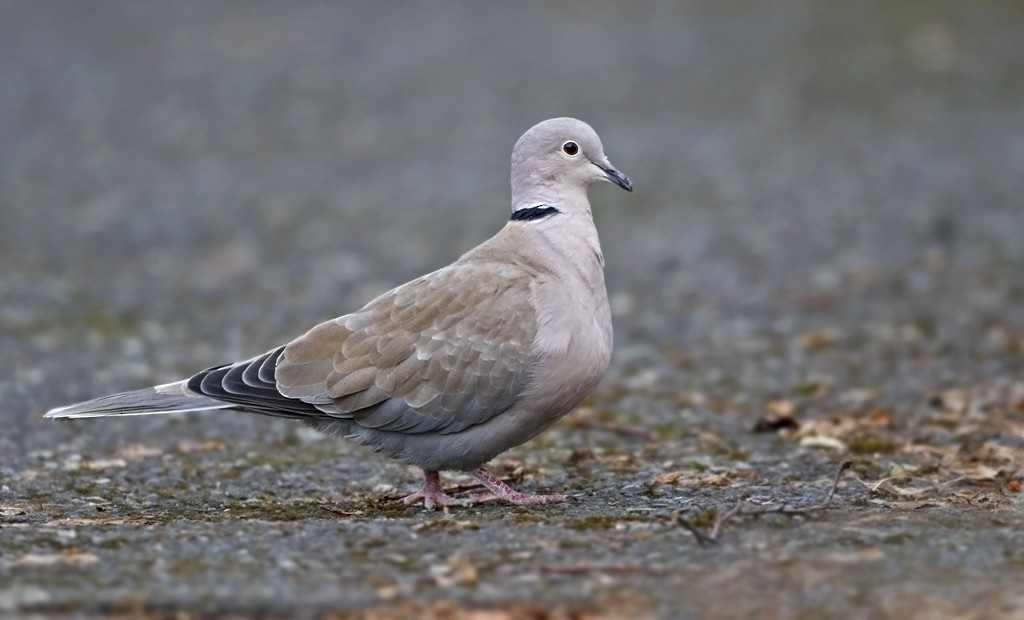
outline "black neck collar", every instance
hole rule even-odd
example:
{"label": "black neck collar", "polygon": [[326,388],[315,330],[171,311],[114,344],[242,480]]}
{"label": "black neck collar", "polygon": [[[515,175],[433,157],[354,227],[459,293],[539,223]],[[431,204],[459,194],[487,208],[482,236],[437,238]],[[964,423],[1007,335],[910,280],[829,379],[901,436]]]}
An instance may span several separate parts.
{"label": "black neck collar", "polygon": [[510,221],[533,221],[546,218],[561,213],[561,211],[554,207],[542,204],[533,207],[523,208],[513,211]]}

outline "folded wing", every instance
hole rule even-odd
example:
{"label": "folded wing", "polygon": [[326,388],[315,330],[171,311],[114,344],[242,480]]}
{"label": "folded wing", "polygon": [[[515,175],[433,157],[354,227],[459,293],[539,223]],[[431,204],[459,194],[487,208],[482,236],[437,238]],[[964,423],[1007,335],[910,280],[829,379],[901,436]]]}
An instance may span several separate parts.
{"label": "folded wing", "polygon": [[364,427],[408,433],[453,433],[483,422],[507,410],[528,386],[534,364],[533,344],[537,320],[530,301],[529,274],[514,265],[493,263],[457,264],[384,294],[357,312],[319,325],[289,344],[246,362],[210,369],[192,378],[187,385],[191,390],[256,413],[296,418],[349,419]]}

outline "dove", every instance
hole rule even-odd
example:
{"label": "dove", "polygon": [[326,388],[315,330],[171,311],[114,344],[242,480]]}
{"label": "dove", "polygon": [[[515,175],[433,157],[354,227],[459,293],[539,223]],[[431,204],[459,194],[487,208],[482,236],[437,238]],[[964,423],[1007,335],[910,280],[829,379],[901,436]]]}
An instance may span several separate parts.
{"label": "dove", "polygon": [[[533,126],[515,143],[511,160],[511,217],[501,230],[451,264],[380,295],[358,310],[318,325],[284,345],[250,359],[209,368],[181,381],[103,397],[50,410],[45,418],[83,418],[229,410],[296,419],[326,433],[343,437],[424,471],[423,487],[403,500],[407,505],[421,502],[428,509],[497,500],[520,506],[564,502],[566,496],[518,492],[484,466],[498,454],[532,439],[572,409],[596,387],[610,364],[613,331],[604,277],[604,260],[587,195],[590,184],[607,181],[632,192],[631,180],[611,164],[595,131],[580,119],[554,118]],[[467,498],[453,498],[442,489],[440,471],[466,471],[488,491]]]}

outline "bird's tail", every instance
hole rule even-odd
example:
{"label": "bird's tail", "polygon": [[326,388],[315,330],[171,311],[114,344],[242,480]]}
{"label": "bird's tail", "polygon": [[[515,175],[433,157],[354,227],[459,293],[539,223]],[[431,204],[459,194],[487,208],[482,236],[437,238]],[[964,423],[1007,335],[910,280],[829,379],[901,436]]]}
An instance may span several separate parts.
{"label": "bird's tail", "polygon": [[45,414],[44,418],[82,418],[129,415],[149,415],[231,408],[231,404],[217,401],[188,390],[186,381],[177,382],[103,397],[50,410]]}

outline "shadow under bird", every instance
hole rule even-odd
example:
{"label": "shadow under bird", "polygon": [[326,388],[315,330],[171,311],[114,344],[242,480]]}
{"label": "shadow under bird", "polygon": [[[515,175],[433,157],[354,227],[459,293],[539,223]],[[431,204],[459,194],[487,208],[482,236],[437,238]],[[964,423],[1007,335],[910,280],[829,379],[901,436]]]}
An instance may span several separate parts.
{"label": "shadow under bird", "polygon": [[[523,506],[563,501],[565,496],[520,493],[483,467],[491,458],[534,437],[572,409],[597,385],[608,367],[612,349],[612,327],[603,270],[604,261],[586,192],[592,183],[605,180],[632,192],[631,180],[611,165],[593,128],[573,118],[555,118],[534,125],[515,143],[511,164],[512,212],[509,221],[499,232],[449,265],[384,293],[357,311],[317,325],[297,339],[251,359],[208,369],[182,381],[109,396],[50,410],[47,418],[79,418],[198,411],[231,410],[298,419],[326,433],[336,434],[424,470],[424,487],[402,500],[409,504],[421,501],[429,508],[496,499]],[[468,472],[488,490],[467,500],[445,494],[438,475],[441,470]]]}

